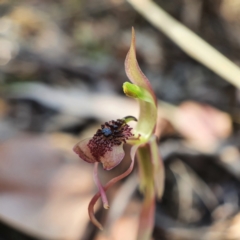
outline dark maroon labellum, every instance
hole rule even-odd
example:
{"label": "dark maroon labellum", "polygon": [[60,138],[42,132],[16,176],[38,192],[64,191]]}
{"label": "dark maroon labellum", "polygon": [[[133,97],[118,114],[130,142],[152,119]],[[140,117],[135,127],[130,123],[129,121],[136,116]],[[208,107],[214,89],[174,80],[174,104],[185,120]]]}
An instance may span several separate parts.
{"label": "dark maroon labellum", "polygon": [[104,123],[106,124],[101,125],[101,129],[98,129],[96,133],[93,137],[89,142],[87,146],[88,146],[92,155],[95,159],[96,161],[100,162],[100,157],[103,157],[106,152],[108,151],[112,151],[112,147],[115,146],[121,145],[122,143],[126,143],[126,140],[134,135],[131,133],[132,127],[131,129],[125,120],[119,119],[115,121],[114,120],[107,122]]}

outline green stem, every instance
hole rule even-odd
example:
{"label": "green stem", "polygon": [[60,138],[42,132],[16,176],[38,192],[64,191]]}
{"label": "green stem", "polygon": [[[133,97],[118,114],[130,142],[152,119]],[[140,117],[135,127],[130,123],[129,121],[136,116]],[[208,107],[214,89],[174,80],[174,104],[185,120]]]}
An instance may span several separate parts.
{"label": "green stem", "polygon": [[139,225],[138,234],[137,240],[150,240],[151,238],[154,225],[154,221],[155,205],[155,196],[153,188],[147,188],[144,194],[144,200],[140,216],[140,221]]}
{"label": "green stem", "polygon": [[151,157],[149,145],[145,145],[144,147],[140,147],[138,150],[138,154],[140,178],[140,187],[143,193],[144,197],[142,208],[140,215],[140,220],[138,232],[137,240],[150,240],[151,238],[152,232],[154,225],[155,202],[154,180],[153,171],[153,166],[151,161]]}

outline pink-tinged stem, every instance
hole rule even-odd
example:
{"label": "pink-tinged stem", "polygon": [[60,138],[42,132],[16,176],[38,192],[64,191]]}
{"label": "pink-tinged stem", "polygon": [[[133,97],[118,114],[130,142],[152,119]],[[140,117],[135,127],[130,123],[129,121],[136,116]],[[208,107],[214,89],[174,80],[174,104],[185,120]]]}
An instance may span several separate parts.
{"label": "pink-tinged stem", "polygon": [[[134,165],[134,158],[139,145],[136,145],[132,147],[130,155],[132,160],[130,165],[128,169],[122,174],[110,180],[103,188],[103,189],[105,192],[112,186],[119,181],[127,176],[132,172]],[[101,230],[103,230],[103,226],[100,223],[95,217],[94,212],[94,206],[101,195],[100,191],[98,192],[97,192],[91,200],[88,207],[88,211],[90,219],[94,225],[100,229]]]}
{"label": "pink-tinged stem", "polygon": [[103,188],[103,187],[99,179],[98,174],[98,165],[99,163],[97,162],[95,163],[94,164],[94,170],[93,174],[94,180],[98,188],[101,198],[102,198],[103,206],[105,209],[109,209],[109,206],[107,197],[104,189]]}
{"label": "pink-tinged stem", "polygon": [[155,204],[155,198],[154,189],[150,189],[146,189],[146,190],[144,194],[145,195],[143,204],[142,209],[140,215],[140,220],[137,239],[140,240],[150,240],[152,236],[152,233],[154,225]]}

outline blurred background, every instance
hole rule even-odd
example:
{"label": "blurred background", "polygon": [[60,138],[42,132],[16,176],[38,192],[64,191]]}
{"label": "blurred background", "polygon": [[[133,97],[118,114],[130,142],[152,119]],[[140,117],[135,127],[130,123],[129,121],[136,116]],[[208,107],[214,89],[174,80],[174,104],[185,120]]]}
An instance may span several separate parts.
{"label": "blurred background", "polygon": [[[108,231],[101,233],[89,222],[87,211],[88,202],[97,190],[92,179],[92,165],[79,160],[72,150],[73,146],[82,139],[92,136],[103,122],[131,115],[138,116],[138,107],[136,102],[124,96],[122,92],[122,85],[127,79],[124,69],[124,60],[130,44],[132,25],[136,32],[138,61],[143,71],[149,79],[159,100],[159,115],[157,133],[160,139],[159,147],[166,171],[165,190],[162,201],[157,203],[153,240],[240,240],[240,221],[239,204],[240,192],[239,113],[240,95],[239,90],[187,55],[161,32],[154,27],[127,2],[122,0],[0,0],[0,240],[32,240],[36,239],[69,240],[88,240],[123,239],[134,240],[136,232],[142,197],[137,188],[137,171],[109,191],[111,210],[107,211],[96,205],[96,215]],[[157,5],[197,34],[238,65],[240,64],[240,0],[156,0]],[[100,173],[103,183],[121,173],[128,167],[130,161],[128,154],[118,168],[106,173],[101,168]]]}

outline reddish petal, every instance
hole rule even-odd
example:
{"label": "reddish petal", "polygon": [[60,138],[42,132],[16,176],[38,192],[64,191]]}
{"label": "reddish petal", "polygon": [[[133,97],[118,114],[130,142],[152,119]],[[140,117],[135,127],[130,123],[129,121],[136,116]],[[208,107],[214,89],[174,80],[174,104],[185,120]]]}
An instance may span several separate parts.
{"label": "reddish petal", "polygon": [[95,163],[96,161],[92,155],[88,146],[86,145],[90,142],[88,141],[92,138],[88,138],[86,139],[85,139],[79,142],[74,146],[73,151],[83,160],[90,163]]}
{"label": "reddish petal", "polygon": [[98,162],[94,164],[94,171],[93,175],[94,179],[95,182],[98,187],[99,192],[100,192],[104,208],[107,209],[109,208],[108,200],[104,189],[103,188],[103,187],[98,176],[98,165],[99,163]]}
{"label": "reddish petal", "polygon": [[131,45],[128,53],[126,57],[125,64],[125,70],[128,77],[130,81],[138,86],[142,87],[148,91],[151,95],[154,100],[154,101],[157,106],[157,99],[151,86],[149,81],[145,75],[144,75],[139,66],[136,57],[136,52],[135,33],[134,28],[132,28],[132,36]]}
{"label": "reddish petal", "polygon": [[118,165],[122,160],[125,154],[123,148],[123,144],[117,146],[113,146],[111,151],[106,152],[103,157],[100,158],[101,163],[103,164],[103,168],[106,170],[110,170]]}
{"label": "reddish petal", "polygon": [[[132,171],[134,166],[134,161],[136,152],[140,144],[138,145],[134,145],[131,149],[130,155],[132,160],[130,165],[128,169],[122,174],[110,180],[103,188],[106,191],[117,182],[129,175]],[[96,218],[94,214],[94,206],[97,201],[101,195],[99,191],[98,193],[96,193],[92,199],[89,204],[88,211],[90,219],[94,225],[98,227],[100,230],[104,230],[102,226]]]}

